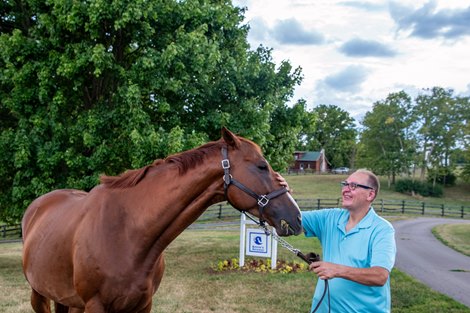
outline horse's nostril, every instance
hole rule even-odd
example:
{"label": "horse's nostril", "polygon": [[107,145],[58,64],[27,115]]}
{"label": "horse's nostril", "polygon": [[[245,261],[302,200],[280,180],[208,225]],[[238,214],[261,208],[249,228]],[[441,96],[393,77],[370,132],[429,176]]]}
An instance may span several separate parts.
{"label": "horse's nostril", "polygon": [[288,229],[289,227],[289,223],[282,219],[280,222],[281,222],[281,228],[284,229]]}

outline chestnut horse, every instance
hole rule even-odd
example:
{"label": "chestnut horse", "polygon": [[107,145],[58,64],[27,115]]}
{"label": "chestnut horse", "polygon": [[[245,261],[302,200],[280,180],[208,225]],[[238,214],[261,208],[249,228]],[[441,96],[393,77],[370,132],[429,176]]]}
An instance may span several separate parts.
{"label": "chestnut horse", "polygon": [[102,176],[101,183],[89,192],[74,190],[56,190],[44,195],[33,201],[26,211],[22,221],[24,245],[23,250],[23,268],[25,276],[32,288],[31,304],[36,313],[51,312],[50,299],[54,302],[56,312],[84,312],[91,313],[114,312],[151,312],[152,298],[161,281],[164,270],[163,251],[177,236],[200,216],[209,205],[226,200],[239,210],[247,211],[272,225],[280,235],[298,235],[301,231],[300,211],[296,203],[276,179],[276,174],[262,155],[260,148],[251,141],[235,135],[224,127],[221,140],[208,143],[198,148],[168,157],[140,169],[128,171],[118,177]]}

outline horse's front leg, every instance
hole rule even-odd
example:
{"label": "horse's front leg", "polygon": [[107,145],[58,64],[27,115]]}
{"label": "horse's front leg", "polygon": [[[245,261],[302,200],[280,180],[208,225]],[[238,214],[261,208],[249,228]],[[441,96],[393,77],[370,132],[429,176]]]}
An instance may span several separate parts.
{"label": "horse's front leg", "polygon": [[36,290],[32,289],[31,298],[31,303],[33,310],[37,313],[51,313],[50,304],[50,300],[47,298],[38,293]]}
{"label": "horse's front leg", "polygon": [[66,306],[59,303],[55,303],[55,313],[84,313],[84,309],[75,308]]}
{"label": "horse's front leg", "polygon": [[154,271],[153,288],[153,292],[154,294],[157,290],[162,280],[165,268],[164,254],[162,253],[158,258],[155,264]]}
{"label": "horse's front leg", "polygon": [[148,305],[148,306],[141,310],[135,313],[150,313],[151,311],[152,305],[152,301],[151,300],[149,304]]}
{"label": "horse's front leg", "polygon": [[106,313],[106,311],[102,302],[98,295],[95,296],[86,302],[85,307],[85,312],[88,313]]}

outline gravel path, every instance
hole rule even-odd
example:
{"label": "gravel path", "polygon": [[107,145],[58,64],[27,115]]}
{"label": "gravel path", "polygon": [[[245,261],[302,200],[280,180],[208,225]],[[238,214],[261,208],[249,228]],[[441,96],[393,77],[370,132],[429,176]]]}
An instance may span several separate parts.
{"label": "gravel path", "polygon": [[431,288],[452,298],[470,307],[470,257],[464,255],[444,245],[432,234],[431,229],[440,224],[450,224],[463,223],[470,224],[470,220],[449,219],[439,218],[417,218],[393,222],[396,232],[397,251],[396,267],[414,277]]}

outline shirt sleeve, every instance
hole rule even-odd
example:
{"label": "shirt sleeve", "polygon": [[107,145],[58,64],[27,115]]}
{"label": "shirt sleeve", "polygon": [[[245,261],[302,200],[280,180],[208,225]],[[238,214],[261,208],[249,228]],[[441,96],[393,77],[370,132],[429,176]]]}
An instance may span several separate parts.
{"label": "shirt sleeve", "polygon": [[384,224],[374,232],[373,236],[372,245],[372,255],[370,267],[377,266],[382,267],[386,269],[390,272],[394,266],[396,253],[395,230],[391,224],[385,221]]}
{"label": "shirt sleeve", "polygon": [[332,225],[327,225],[331,215],[336,213],[336,209],[321,209],[323,210],[306,211],[302,212],[302,223],[304,231],[306,237],[316,237],[322,240],[322,235],[325,231],[325,227],[329,227]]}

